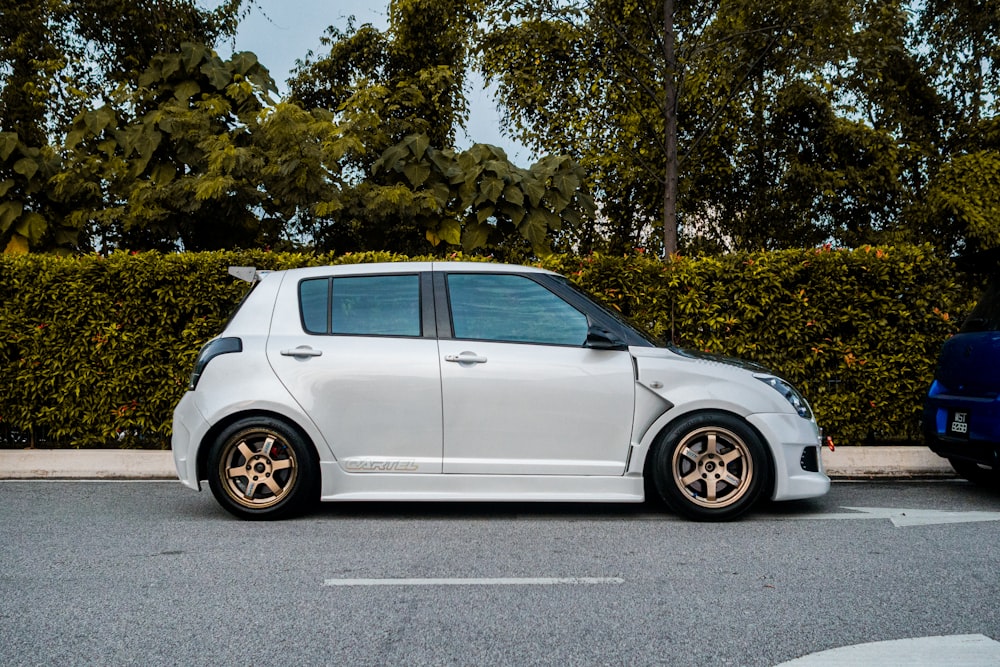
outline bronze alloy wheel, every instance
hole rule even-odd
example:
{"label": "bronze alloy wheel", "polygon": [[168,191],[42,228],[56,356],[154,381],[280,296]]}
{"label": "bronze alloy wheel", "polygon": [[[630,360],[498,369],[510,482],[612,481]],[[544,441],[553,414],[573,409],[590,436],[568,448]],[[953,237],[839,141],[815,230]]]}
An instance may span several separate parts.
{"label": "bronze alloy wheel", "polygon": [[656,490],[670,509],[687,518],[704,521],[724,521],[736,518],[749,510],[762,494],[770,492],[772,463],[766,445],[757,432],[743,419],[735,415],[719,411],[705,411],[681,417],[668,428],[653,451],[649,469]]}
{"label": "bronze alloy wheel", "polygon": [[241,518],[254,520],[284,518],[298,513],[319,497],[319,472],[315,450],[296,428],[282,420],[268,416],[249,416],[229,425],[215,438],[206,454],[205,463],[209,485],[214,496],[227,511]]}
{"label": "bronze alloy wheel", "polygon": [[753,460],[748,446],[739,436],[729,430],[708,426],[690,432],[674,450],[671,463],[671,469],[674,482],[693,504],[708,508],[725,508],[737,502],[747,493],[754,474]]}
{"label": "bronze alloy wheel", "polygon": [[286,498],[295,488],[299,472],[298,458],[294,448],[274,429],[255,427],[242,430],[228,439],[223,446],[218,464],[218,477],[227,496],[240,506],[250,509],[264,509],[272,507]]}

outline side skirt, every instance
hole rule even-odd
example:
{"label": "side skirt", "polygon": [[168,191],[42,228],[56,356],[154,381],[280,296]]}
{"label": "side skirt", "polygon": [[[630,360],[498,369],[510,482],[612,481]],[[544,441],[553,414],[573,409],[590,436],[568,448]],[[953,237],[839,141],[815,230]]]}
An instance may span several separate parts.
{"label": "side skirt", "polygon": [[321,501],[430,501],[533,502],[605,502],[640,503],[644,501],[644,488],[642,475],[614,476],[501,475],[377,473],[346,473],[335,461],[321,462],[322,482]]}

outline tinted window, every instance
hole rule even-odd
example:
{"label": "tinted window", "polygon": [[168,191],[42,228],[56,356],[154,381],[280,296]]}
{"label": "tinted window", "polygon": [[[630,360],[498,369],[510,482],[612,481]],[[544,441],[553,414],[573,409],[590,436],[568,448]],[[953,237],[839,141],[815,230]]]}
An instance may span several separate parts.
{"label": "tinted window", "polygon": [[301,281],[299,288],[300,306],[303,322],[303,328],[309,333],[327,333],[329,329],[328,323],[329,305],[329,292],[330,282],[328,278]]}
{"label": "tinted window", "polygon": [[645,327],[626,317],[621,313],[604,305],[601,301],[562,276],[553,276],[554,280],[558,281],[585,299],[594,307],[600,310],[617,322],[630,330],[638,338],[647,342],[652,346],[665,346],[661,340]]}
{"label": "tinted window", "polygon": [[419,275],[394,275],[389,276],[368,276],[310,280],[300,283],[300,301],[304,329],[311,333],[327,333],[348,335],[421,336]]}
{"label": "tinted window", "polygon": [[523,276],[480,274],[452,274],[447,277],[454,335],[458,338],[580,346],[586,341],[588,325],[586,316],[542,286]]}

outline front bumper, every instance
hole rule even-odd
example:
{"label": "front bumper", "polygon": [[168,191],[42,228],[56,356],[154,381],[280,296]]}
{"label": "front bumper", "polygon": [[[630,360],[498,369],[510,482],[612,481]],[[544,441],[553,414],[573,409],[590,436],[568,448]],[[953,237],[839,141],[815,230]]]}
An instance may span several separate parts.
{"label": "front bumper", "polygon": [[775,461],[775,476],[772,500],[794,500],[822,496],[830,490],[830,479],[825,473],[821,455],[821,433],[815,421],[803,418],[796,414],[781,413],[751,414],[747,419],[757,429],[770,445]]}

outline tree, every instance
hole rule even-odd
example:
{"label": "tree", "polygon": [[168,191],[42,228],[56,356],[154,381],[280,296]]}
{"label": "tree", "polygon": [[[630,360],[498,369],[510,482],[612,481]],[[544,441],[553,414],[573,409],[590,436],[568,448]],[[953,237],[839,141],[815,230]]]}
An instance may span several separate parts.
{"label": "tree", "polygon": [[52,24],[63,25],[68,19],[68,8],[59,0],[41,0],[35,3],[26,3],[15,0],[1,0],[0,5],[0,110],[0,131],[15,132],[20,141],[37,147],[46,144],[49,112],[61,91],[55,84],[57,75],[65,66],[64,52],[68,49],[66,35],[51,29]]}
{"label": "tree", "polygon": [[186,39],[212,44],[218,37],[234,34],[241,1],[228,0],[214,10],[205,10],[188,0],[136,4],[125,0],[40,0],[34,3],[0,0],[0,127],[0,242],[8,251],[21,252],[31,249],[71,248],[77,241],[80,230],[70,215],[78,207],[92,205],[95,194],[90,188],[74,189],[63,174],[61,141],[66,127],[83,107],[101,107],[119,86],[133,87],[155,52],[176,50]]}
{"label": "tree", "polygon": [[475,145],[465,152],[453,149],[456,131],[464,125],[468,110],[463,92],[469,45],[481,7],[481,0],[396,0],[390,4],[389,26],[385,33],[367,25],[342,31],[331,28],[323,44],[330,49],[324,57],[303,62],[290,83],[292,101],[306,108],[317,106],[330,112],[353,143],[341,163],[348,182],[334,216],[315,218],[311,234],[321,247],[342,250],[377,248],[414,253],[457,244],[470,251],[482,248],[508,257],[547,252],[550,239],[592,212],[594,204],[584,188],[580,169],[568,158],[550,157],[526,169],[514,166],[503,152],[493,146]]}
{"label": "tree", "polygon": [[1000,239],[1000,220],[995,215],[995,197],[989,190],[995,183],[996,151],[1000,150],[1000,107],[994,93],[1000,83],[1000,7],[994,2],[938,2],[914,3],[882,1],[865,3],[864,23],[854,38],[854,69],[837,80],[841,98],[851,100],[850,110],[862,118],[867,126],[890,137],[894,148],[891,155],[896,164],[896,187],[885,200],[896,222],[884,225],[891,239],[930,241],[946,252],[984,248]]}
{"label": "tree", "polygon": [[[304,109],[293,101],[273,102],[274,82],[252,53],[240,53],[225,61],[205,45],[184,42],[177,51],[155,55],[133,84],[122,84],[103,100],[90,100],[66,128],[62,150],[31,148],[12,133],[0,133],[0,160],[16,177],[0,183],[0,231],[16,251],[85,247],[173,250],[305,245],[344,251],[376,248],[418,253],[455,246],[516,257],[546,253],[552,238],[590,213],[594,204],[583,188],[580,168],[568,158],[548,157],[527,170],[512,165],[500,149],[482,145],[458,152],[449,145],[464,104],[460,89],[448,91],[454,79],[446,65],[430,65],[408,77],[370,85],[362,79],[344,89],[351,95],[335,109]],[[433,102],[434,97],[455,100],[451,107]],[[435,136],[444,146],[431,145]]]}
{"label": "tree", "polygon": [[[308,58],[298,66],[296,74],[290,81],[290,100],[304,108],[322,108],[337,112],[348,122],[371,124],[363,128],[369,143],[363,156],[358,156],[360,168],[367,169],[382,151],[413,133],[425,133],[434,146],[453,145],[456,130],[465,125],[467,107],[463,92],[468,47],[479,6],[479,0],[393,0],[389,5],[389,26],[384,33],[367,24],[355,29],[350,21],[346,32],[330,27],[322,42],[330,51],[316,60]],[[373,111],[378,114],[377,120],[371,117]]]}
{"label": "tree", "polygon": [[[84,182],[101,191],[92,209],[80,208],[73,214],[79,225],[109,245],[137,249],[173,249],[178,246],[195,250],[272,245],[281,240],[288,217],[294,215],[304,196],[329,199],[322,158],[316,158],[310,144],[321,144],[331,130],[328,116],[317,119],[288,104],[271,108],[268,93],[275,90],[274,82],[253,53],[239,53],[225,61],[207,47],[186,42],[177,53],[156,55],[134,90],[100,109],[83,112],[76,118],[66,141],[71,152],[66,171],[65,185],[77,188]],[[298,185],[294,194],[290,194],[289,179]],[[302,172],[308,164],[313,173]]]}
{"label": "tree", "polygon": [[[677,221],[702,230],[718,217],[719,200],[711,196],[715,184],[732,177],[754,115],[768,106],[776,90],[814,75],[840,54],[836,36],[850,26],[850,3],[834,7],[824,2],[783,2],[766,6],[749,2],[696,2],[593,0],[574,2],[535,0],[510,8],[510,3],[496,2],[480,52],[484,74],[497,82],[516,136],[542,149],[573,148],[592,175],[606,218],[636,221],[611,243],[618,248],[650,243],[652,226],[662,227],[667,253],[675,249]],[[676,219],[673,213],[675,195],[684,201]],[[721,236],[733,237],[733,229],[724,229]],[[757,122],[757,133],[766,130],[763,123]]]}
{"label": "tree", "polygon": [[183,41],[214,45],[219,38],[235,34],[242,0],[226,0],[213,10],[205,10],[192,0],[174,0],[138,3],[130,0],[40,0],[28,3],[17,0],[0,0],[0,120],[0,131],[17,132],[21,141],[36,146],[46,143],[49,131],[56,131],[78,113],[82,98],[100,98],[122,83],[135,83],[155,54],[176,50]]}
{"label": "tree", "polygon": [[1000,4],[992,1],[966,0],[927,0],[917,17],[915,36],[918,43],[931,43],[934,48],[917,51],[927,70],[930,80],[941,93],[947,110],[946,119],[949,127],[959,131],[976,125],[986,117],[996,113],[999,102],[994,93],[1000,86],[1000,70],[996,67],[1000,59]]}
{"label": "tree", "polygon": [[[924,149],[921,172],[915,168],[911,177],[917,193],[906,212],[910,228],[949,251],[972,251],[1000,246],[1000,206],[996,190],[1000,176],[1000,102],[995,94],[1000,86],[1000,3],[988,2],[930,0],[917,17],[911,49],[919,60],[928,85],[935,93],[934,104],[921,107],[920,127],[928,134],[912,133],[921,137]],[[934,44],[932,49],[921,48],[925,44]]]}
{"label": "tree", "polygon": [[[689,247],[706,242],[727,247],[775,247],[831,241],[853,245],[896,239],[928,238],[937,215],[926,210],[934,174],[953,159],[994,147],[1000,44],[1000,8],[997,3],[957,2],[912,3],[901,0],[851,0],[845,3],[807,2],[750,3],[739,0],[702,0],[672,4],[667,0],[498,0],[492,3],[478,53],[484,74],[499,84],[509,123],[516,137],[542,150],[567,150],[579,157],[599,198],[602,214],[587,240],[619,250],[655,242],[653,227],[662,226],[668,252],[672,244],[673,113],[677,115],[677,222]],[[961,165],[949,174],[968,173]]]}

